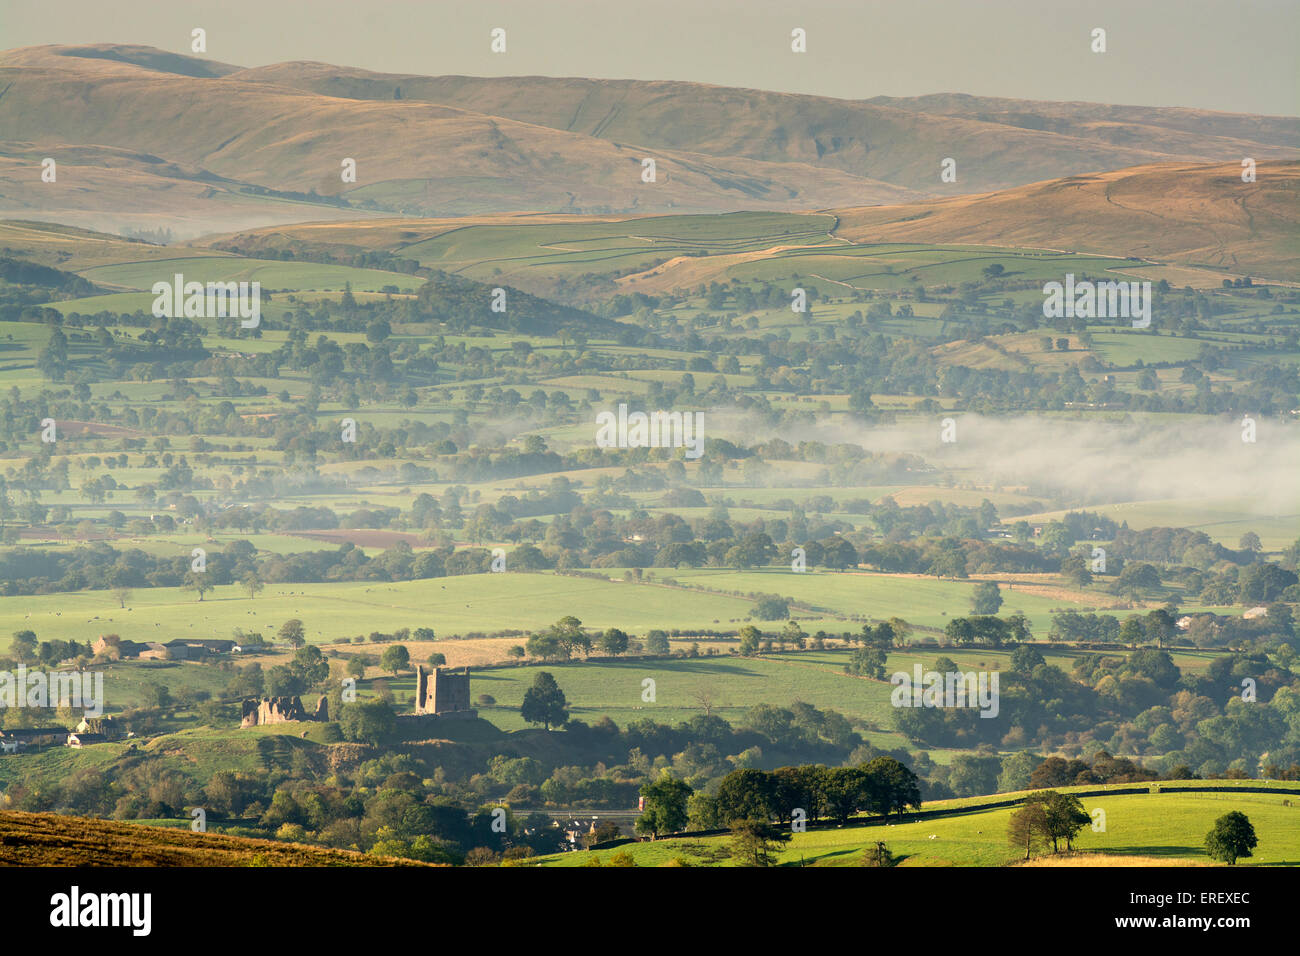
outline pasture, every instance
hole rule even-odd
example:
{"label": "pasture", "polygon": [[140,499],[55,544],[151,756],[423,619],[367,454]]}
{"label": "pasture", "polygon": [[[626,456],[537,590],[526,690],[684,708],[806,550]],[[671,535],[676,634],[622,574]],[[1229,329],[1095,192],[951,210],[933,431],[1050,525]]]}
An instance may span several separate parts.
{"label": "pasture", "polygon": [[[1111,865],[1124,866],[1124,858],[1133,858],[1135,865],[1149,865],[1153,858],[1169,865],[1217,865],[1206,856],[1200,841],[1219,816],[1236,809],[1248,815],[1260,841],[1253,857],[1239,861],[1238,865],[1300,866],[1300,799],[1281,795],[1211,793],[1203,794],[1145,794],[1083,797],[1084,810],[1104,809],[1106,832],[1096,833],[1086,826],[1077,839],[1078,865],[1087,865],[1089,854],[1105,855]],[[1011,807],[920,821],[811,830],[795,835],[778,853],[779,866],[859,866],[864,849],[882,840],[903,866],[1004,866],[1019,863],[1024,852],[1009,845],[1006,835]],[[537,866],[583,866],[597,856],[605,863],[617,852],[627,852],[639,866],[660,866],[679,858],[690,865],[738,865],[729,855],[730,836],[679,838],[625,845],[612,850],[570,852],[539,858]],[[1232,781],[1212,781],[1213,785],[1230,785]]]}

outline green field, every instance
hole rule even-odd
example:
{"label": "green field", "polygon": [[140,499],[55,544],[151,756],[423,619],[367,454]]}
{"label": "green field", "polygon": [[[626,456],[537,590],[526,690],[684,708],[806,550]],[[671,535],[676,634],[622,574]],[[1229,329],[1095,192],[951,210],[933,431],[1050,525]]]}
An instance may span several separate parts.
{"label": "green field", "polygon": [[541,573],[508,573],[457,576],[396,583],[364,582],[270,585],[253,600],[236,585],[218,587],[199,603],[194,593],[174,588],[136,589],[126,609],[118,607],[110,591],[87,591],[56,595],[0,598],[0,632],[32,628],[43,638],[91,640],[107,632],[132,640],[169,640],[177,636],[229,637],[234,627],[268,633],[290,617],[304,620],[310,642],[327,643],[338,637],[425,626],[444,637],[460,634],[544,628],[567,614],[577,614],[588,628],[618,627],[641,634],[652,628],[716,627],[713,622],[745,618],[753,603],[743,599]]}
{"label": "green field", "polygon": [[[731,591],[778,593],[841,616],[864,615],[875,620],[898,616],[917,626],[942,629],[950,617],[968,614],[974,582],[866,572],[825,573],[797,573],[790,571],[743,571],[708,569],[686,569],[656,573],[673,578],[685,585]],[[1004,588],[1003,616],[1020,610],[1029,618],[1036,637],[1046,637],[1052,610],[1064,608],[1095,610],[1098,605],[1111,603],[1108,595],[1099,595],[1095,603],[1048,598]],[[814,626],[808,619],[816,616],[791,612],[806,628]]]}
{"label": "green field", "polygon": [[[1212,793],[1096,796],[1081,798],[1086,811],[1104,810],[1106,831],[1098,834],[1086,827],[1078,837],[1077,851],[1112,856],[1109,865],[1124,865],[1123,857],[1156,858],[1169,863],[1216,865],[1205,854],[1200,841],[1219,816],[1236,809],[1246,814],[1253,824],[1260,843],[1253,857],[1239,861],[1238,865],[1300,865],[1300,798],[1268,795]],[[863,849],[882,839],[903,866],[1000,866],[1017,863],[1024,855],[1007,844],[1006,831],[1011,807],[920,821],[862,827],[815,829],[797,835],[778,853],[781,866],[851,866],[860,864]],[[729,836],[668,839],[622,846],[614,850],[573,852],[540,858],[539,866],[581,866],[598,856],[605,863],[617,852],[627,852],[639,866],[659,866],[679,857],[690,865],[707,865],[709,857],[727,849]],[[712,865],[736,865],[733,859],[723,859]],[[1213,785],[1230,785],[1230,781],[1213,781]]]}

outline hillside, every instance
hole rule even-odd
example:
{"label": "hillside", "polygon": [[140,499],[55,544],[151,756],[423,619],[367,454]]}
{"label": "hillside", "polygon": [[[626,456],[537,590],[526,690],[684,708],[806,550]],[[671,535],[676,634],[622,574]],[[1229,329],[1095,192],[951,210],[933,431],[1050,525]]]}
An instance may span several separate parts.
{"label": "hillside", "polygon": [[1045,247],[1213,266],[1236,272],[1256,272],[1276,278],[1300,279],[1300,162],[1260,163],[1255,183],[1242,183],[1240,162],[1211,165],[1168,164],[1069,177],[989,194],[898,206],[836,210],[841,222],[834,235],[855,242],[956,242]]}
{"label": "hillside", "polygon": [[[327,64],[294,62],[249,69],[139,46],[101,45],[24,47],[0,55],[0,216],[57,221],[106,231],[171,226],[180,238],[282,223],[360,218],[387,213],[408,216],[468,216],[512,210],[605,215],[667,212],[718,213],[740,210],[801,210],[912,201],[1006,188],[1093,171],[1159,163],[1295,158],[1300,137],[1295,120],[1197,111],[967,99],[946,95],[930,102],[855,101],[687,83],[568,78],[389,75]],[[32,189],[31,168],[47,157],[59,163],[59,180]],[[957,160],[957,182],[941,183],[938,165],[945,156]],[[642,160],[656,160],[655,182],[642,182]],[[340,176],[344,158],[357,161],[355,183]]]}
{"label": "hillside", "polygon": [[0,811],[0,865],[37,866],[134,866],[149,867],[236,866],[396,866],[419,865],[410,861],[275,841],[195,833],[187,829],[152,826],[54,814]]}
{"label": "hillside", "polygon": [[1300,149],[1300,119],[1293,117],[1252,115],[1173,107],[1151,107],[1083,102],[1061,102],[975,96],[956,92],[913,97],[874,97],[866,103],[929,115],[957,117],[1033,130],[1054,132],[1120,145],[1135,145],[1140,141],[1144,147],[1170,153],[1186,149],[1207,152],[1228,144]]}
{"label": "hillside", "polygon": [[[398,91],[404,100],[424,100],[609,140],[770,162],[803,163],[873,178],[934,195],[992,189],[1070,174],[1174,159],[1204,161],[1249,155],[1257,158],[1293,156],[1300,145],[1300,123],[1288,118],[1241,116],[1204,111],[1007,101],[995,104],[977,98],[937,97],[932,111],[923,103],[879,99],[860,101],[681,82],[538,77],[417,76],[375,73],[312,62],[291,62],[238,72],[232,78],[354,99],[391,100]],[[938,157],[958,157],[959,183],[948,187],[938,182]]]}
{"label": "hillside", "polygon": [[[158,177],[174,179],[167,164],[198,167],[217,177],[279,191],[330,196],[345,189],[339,171],[344,158],[357,160],[357,185],[347,189],[347,201],[407,213],[469,214],[507,208],[586,212],[646,210],[723,211],[738,208],[801,208],[833,204],[852,197],[881,202],[908,198],[909,191],[865,177],[796,163],[775,163],[654,147],[656,182],[642,183],[642,161],[649,149],[454,107],[410,100],[365,101],[344,99],[230,77],[203,77],[161,72],[116,59],[66,55],[59,47],[11,51],[0,57],[0,83],[6,86],[0,117],[0,138],[6,155],[29,156],[34,152],[73,164],[64,147],[90,145],[140,152],[159,159]],[[135,215],[129,197],[153,187],[124,185],[114,190],[77,189],[81,213],[74,225],[104,226],[88,218]],[[209,193],[211,229],[252,222],[250,214]],[[32,190],[12,177],[0,181],[0,213],[32,217],[16,197]],[[328,217],[288,209],[275,211],[278,222]]]}
{"label": "hillside", "polygon": [[[1131,257],[1293,281],[1300,280],[1300,162],[1259,163],[1257,183],[1242,183],[1237,163],[1205,165],[1165,164],[1069,177],[992,193],[897,205],[843,208],[810,215],[733,214],[728,216],[638,217],[491,216],[456,219],[393,219],[354,223],[311,223],[253,230],[209,240],[217,248],[261,255],[280,250],[317,254],[331,250],[387,250],[434,267],[480,277],[502,274],[521,287],[547,294],[561,281],[604,276],[617,281],[619,291],[666,292],[734,278],[841,277],[851,283],[861,280],[876,244],[1064,250],[1120,259]],[[931,269],[922,278],[934,282],[940,277]]]}

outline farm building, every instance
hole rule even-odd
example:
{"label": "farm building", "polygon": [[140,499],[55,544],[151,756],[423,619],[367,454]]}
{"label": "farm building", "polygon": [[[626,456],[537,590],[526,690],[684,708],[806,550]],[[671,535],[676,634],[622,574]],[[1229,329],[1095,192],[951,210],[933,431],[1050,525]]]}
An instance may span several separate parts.
{"label": "farm building", "polygon": [[100,734],[109,740],[117,739],[121,735],[113,717],[108,716],[100,717],[83,717],[74,729],[74,733],[80,734],[87,733]]}
{"label": "farm building", "polygon": [[37,728],[14,728],[0,731],[0,747],[7,753],[15,753],[27,747],[66,743],[68,731],[62,727],[41,727]]}

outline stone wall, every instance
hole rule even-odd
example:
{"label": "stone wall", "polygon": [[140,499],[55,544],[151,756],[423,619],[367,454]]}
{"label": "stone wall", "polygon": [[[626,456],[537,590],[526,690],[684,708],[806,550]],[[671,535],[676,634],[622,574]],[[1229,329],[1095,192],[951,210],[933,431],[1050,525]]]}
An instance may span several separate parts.
{"label": "stone wall", "polygon": [[328,706],[326,697],[322,695],[318,700],[314,712],[309,715],[298,696],[286,696],[256,699],[243,700],[242,711],[241,728],[294,721],[327,721]]}

